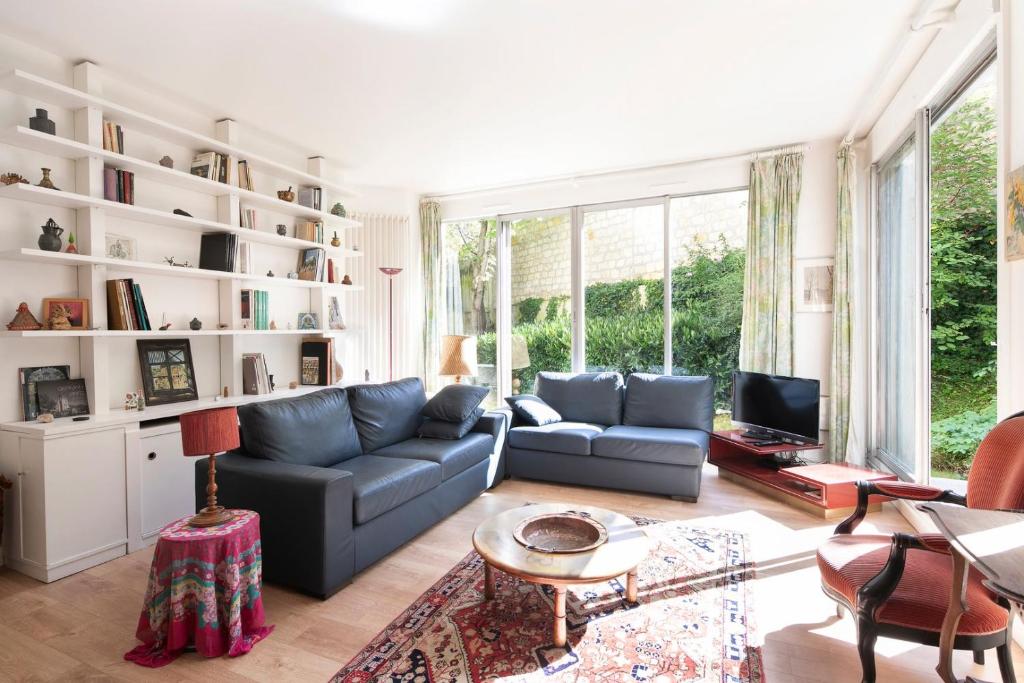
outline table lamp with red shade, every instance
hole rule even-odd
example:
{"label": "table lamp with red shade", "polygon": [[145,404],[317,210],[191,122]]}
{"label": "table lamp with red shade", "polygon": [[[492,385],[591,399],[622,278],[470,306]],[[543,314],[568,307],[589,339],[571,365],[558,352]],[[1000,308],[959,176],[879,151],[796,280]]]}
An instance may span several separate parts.
{"label": "table lamp with red shade", "polygon": [[239,448],[240,442],[237,411],[235,407],[223,407],[181,414],[180,421],[183,455],[188,456],[208,456],[209,460],[208,468],[207,505],[189,521],[190,525],[196,527],[210,527],[225,523],[233,518],[232,512],[217,504],[215,474],[216,470],[215,463],[216,454]]}

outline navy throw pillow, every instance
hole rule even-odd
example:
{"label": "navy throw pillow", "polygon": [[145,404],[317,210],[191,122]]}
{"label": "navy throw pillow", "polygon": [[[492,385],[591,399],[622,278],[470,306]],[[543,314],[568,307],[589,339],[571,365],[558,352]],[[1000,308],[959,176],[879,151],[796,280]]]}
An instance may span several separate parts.
{"label": "navy throw pillow", "polygon": [[446,386],[427,402],[420,413],[424,416],[431,419],[455,423],[462,423],[472,415],[490,391],[487,387],[456,383]]}
{"label": "navy throw pillow", "polygon": [[508,397],[505,400],[517,417],[528,425],[541,426],[562,421],[562,416],[555,410],[540,398],[534,395],[527,394]]}
{"label": "navy throw pillow", "polygon": [[421,437],[451,440],[457,440],[462,438],[471,431],[485,411],[481,408],[476,408],[467,419],[461,422],[454,422],[432,419],[428,419],[419,427],[418,434]]}

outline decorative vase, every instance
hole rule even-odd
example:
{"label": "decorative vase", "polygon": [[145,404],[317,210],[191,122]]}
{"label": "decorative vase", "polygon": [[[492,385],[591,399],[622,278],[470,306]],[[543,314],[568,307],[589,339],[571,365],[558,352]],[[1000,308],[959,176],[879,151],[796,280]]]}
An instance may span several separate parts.
{"label": "decorative vase", "polygon": [[29,118],[30,129],[34,130],[52,135],[55,135],[55,122],[48,118],[48,113],[46,109],[36,108],[36,116]]}
{"label": "decorative vase", "polygon": [[286,225],[282,224],[278,224],[276,227],[276,231],[278,235],[283,236],[287,236],[287,229]]}
{"label": "decorative vase", "polygon": [[190,329],[196,331],[201,330],[202,326],[202,322],[195,316],[189,323]]}
{"label": "decorative vase", "polygon": [[174,162],[172,158],[165,154],[158,162],[160,166],[167,168],[173,168]]}
{"label": "decorative vase", "polygon": [[51,217],[47,222],[41,226],[42,233],[38,239],[38,245],[41,250],[59,252],[62,247],[62,241],[61,236],[64,231]]}
{"label": "decorative vase", "polygon": [[277,191],[277,195],[280,200],[287,202],[294,202],[295,198],[295,193],[292,189],[292,186],[289,186],[288,190],[281,190]]}
{"label": "decorative vase", "polygon": [[42,178],[37,186],[49,189],[60,190],[54,184],[50,178],[51,169],[47,168],[41,168],[42,174]]}
{"label": "decorative vase", "polygon": [[337,234],[337,232],[334,232],[333,238],[332,238],[330,243],[332,247],[339,247],[341,246],[341,242]]}
{"label": "decorative vase", "polygon": [[347,215],[346,209],[342,203],[339,202],[334,204],[331,210],[331,214],[340,217],[345,218]]}

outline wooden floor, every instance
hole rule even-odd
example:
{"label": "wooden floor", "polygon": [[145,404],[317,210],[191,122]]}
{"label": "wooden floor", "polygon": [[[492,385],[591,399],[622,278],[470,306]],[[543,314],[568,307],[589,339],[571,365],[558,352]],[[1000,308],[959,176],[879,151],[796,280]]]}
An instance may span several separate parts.
{"label": "wooden floor", "polygon": [[[594,504],[625,513],[665,519],[684,519],[693,524],[742,530],[750,534],[760,572],[755,587],[755,611],[764,639],[769,682],[807,681],[859,682],[860,670],[854,644],[855,628],[850,616],[837,620],[833,603],[821,594],[813,549],[828,536],[834,526],[717,477],[715,467],[707,465],[700,503],[690,504],[659,497],[514,480],[507,481],[355,578],[353,583],[325,602],[266,585],[264,599],[269,623],[277,625],[274,633],[245,657],[204,660],[193,652],[161,669],[146,669],[123,661],[122,654],[135,645],[134,635],[152,551],[146,549],[46,586],[7,569],[0,569],[0,680],[325,681],[382,628],[471,549],[471,533],[476,524],[491,514],[528,502],[564,501]],[[935,681],[936,649],[881,638],[876,649],[880,681]],[[888,506],[883,512],[870,515],[859,531],[909,529],[902,517]],[[957,653],[957,672],[999,681],[993,650],[987,667],[975,667],[968,653]],[[1015,653],[1016,668],[1024,677],[1024,659],[1019,649]]]}

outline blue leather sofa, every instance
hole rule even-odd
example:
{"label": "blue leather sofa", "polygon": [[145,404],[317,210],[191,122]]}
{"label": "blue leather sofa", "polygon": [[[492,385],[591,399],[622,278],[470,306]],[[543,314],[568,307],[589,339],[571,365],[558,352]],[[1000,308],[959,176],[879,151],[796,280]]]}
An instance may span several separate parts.
{"label": "blue leather sofa", "polygon": [[527,426],[515,417],[508,435],[507,473],[516,477],[669,495],[680,500],[696,502],[700,491],[702,465],[708,453],[709,435],[713,428],[713,380],[708,377],[665,376],[635,373],[624,383],[619,373],[589,373],[574,375],[562,373],[542,372],[537,375],[535,394],[561,415],[561,421],[541,426]]}
{"label": "blue leather sofa", "polygon": [[[264,578],[325,598],[337,591],[355,574],[462,507],[504,476],[503,449],[508,417],[504,412],[485,413],[467,435],[457,440],[418,438],[417,433],[426,399],[420,379],[407,379],[385,384],[324,389],[301,397],[250,404],[238,408],[242,447],[217,458],[218,498],[225,507],[252,509],[260,513]],[[196,502],[199,509],[206,501],[207,459],[196,462]]]}

